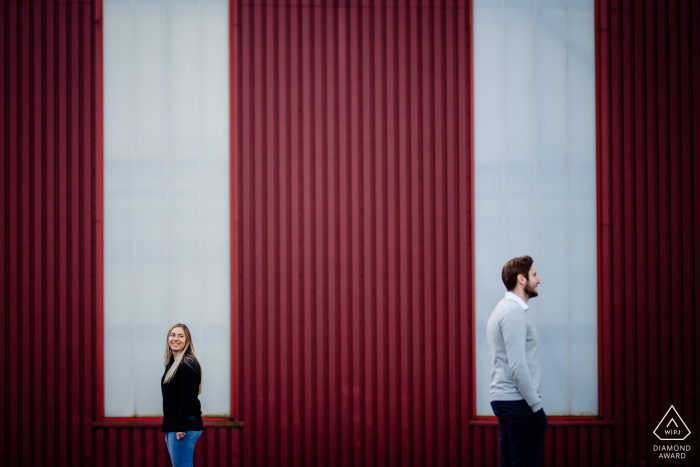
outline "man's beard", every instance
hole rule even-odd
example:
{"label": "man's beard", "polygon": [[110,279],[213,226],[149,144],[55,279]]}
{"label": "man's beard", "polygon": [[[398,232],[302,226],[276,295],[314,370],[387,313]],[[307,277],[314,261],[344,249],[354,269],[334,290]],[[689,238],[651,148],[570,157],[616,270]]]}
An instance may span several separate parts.
{"label": "man's beard", "polygon": [[528,298],[533,298],[538,296],[538,293],[535,287],[526,287],[525,290],[525,292],[528,296]]}

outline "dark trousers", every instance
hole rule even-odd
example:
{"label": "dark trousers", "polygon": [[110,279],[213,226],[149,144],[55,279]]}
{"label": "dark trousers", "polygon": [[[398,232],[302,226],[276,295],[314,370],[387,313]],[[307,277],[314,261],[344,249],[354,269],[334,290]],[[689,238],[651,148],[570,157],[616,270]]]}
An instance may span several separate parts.
{"label": "dark trousers", "polygon": [[492,401],[491,406],[498,419],[500,431],[500,443],[501,467],[510,467],[541,466],[545,435],[548,424],[546,416],[542,408],[535,414],[525,400],[516,401]]}

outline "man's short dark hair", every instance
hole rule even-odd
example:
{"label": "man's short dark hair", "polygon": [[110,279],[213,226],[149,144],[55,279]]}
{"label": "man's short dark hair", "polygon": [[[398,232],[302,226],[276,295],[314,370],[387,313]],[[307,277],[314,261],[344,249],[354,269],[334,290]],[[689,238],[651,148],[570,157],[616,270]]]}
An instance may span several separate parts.
{"label": "man's short dark hair", "polygon": [[517,284],[517,276],[522,273],[526,279],[529,279],[529,273],[534,261],[530,256],[524,255],[526,256],[517,257],[510,260],[505,264],[502,270],[502,280],[508,291],[512,291]]}

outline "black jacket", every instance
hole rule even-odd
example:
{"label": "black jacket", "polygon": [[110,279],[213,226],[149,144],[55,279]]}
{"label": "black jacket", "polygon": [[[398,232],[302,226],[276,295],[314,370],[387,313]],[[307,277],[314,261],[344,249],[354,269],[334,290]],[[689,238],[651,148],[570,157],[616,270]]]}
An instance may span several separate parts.
{"label": "black jacket", "polygon": [[173,358],[166,368],[161,381],[161,386],[163,398],[163,419],[161,432],[174,432],[197,431],[203,430],[203,424],[201,416],[201,406],[198,396],[199,387],[201,380],[201,370],[195,359],[191,358],[187,362],[183,360],[171,381],[167,385],[163,382],[165,375],[173,363]]}

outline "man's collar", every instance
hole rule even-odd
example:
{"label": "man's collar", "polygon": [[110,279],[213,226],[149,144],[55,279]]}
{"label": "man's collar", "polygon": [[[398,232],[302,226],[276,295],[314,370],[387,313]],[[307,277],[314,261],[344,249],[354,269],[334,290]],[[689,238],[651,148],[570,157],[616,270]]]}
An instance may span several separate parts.
{"label": "man's collar", "polygon": [[529,307],[526,302],[522,300],[519,296],[512,292],[508,291],[504,294],[506,299],[510,299],[514,301],[520,305],[524,311],[528,311]]}

